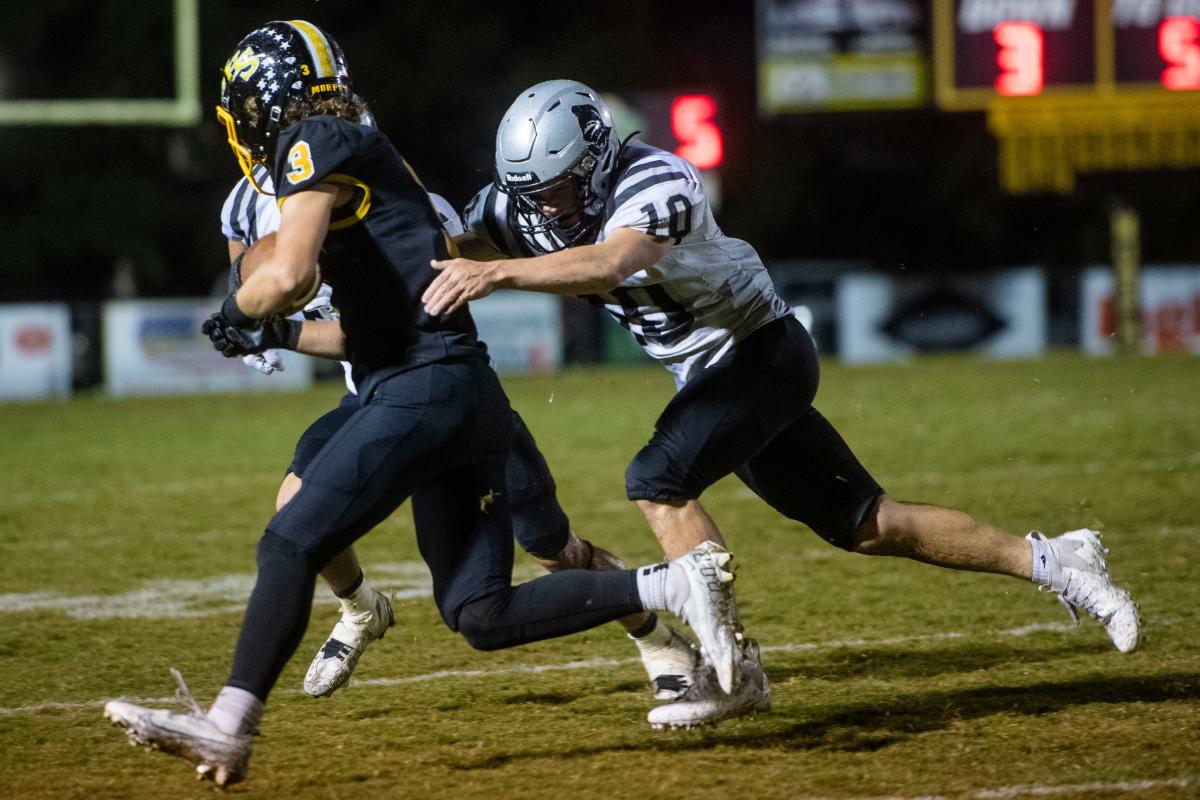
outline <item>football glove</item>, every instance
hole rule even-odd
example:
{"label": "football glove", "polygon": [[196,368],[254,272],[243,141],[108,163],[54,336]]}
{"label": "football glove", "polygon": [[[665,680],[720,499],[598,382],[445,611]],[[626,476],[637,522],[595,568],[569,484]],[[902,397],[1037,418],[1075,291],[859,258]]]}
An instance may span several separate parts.
{"label": "football glove", "polygon": [[295,349],[303,323],[274,316],[264,320],[249,317],[239,309],[236,303],[236,295],[230,293],[220,309],[201,325],[201,332],[210,338],[214,348],[227,357],[243,356],[260,353],[268,349]]}

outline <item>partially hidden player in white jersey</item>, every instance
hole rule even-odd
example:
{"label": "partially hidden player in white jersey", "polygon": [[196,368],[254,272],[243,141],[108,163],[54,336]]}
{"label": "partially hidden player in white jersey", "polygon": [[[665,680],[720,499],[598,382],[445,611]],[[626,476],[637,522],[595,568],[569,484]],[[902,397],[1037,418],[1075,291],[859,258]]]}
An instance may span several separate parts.
{"label": "partially hidden player in white jersey", "polygon": [[[556,498],[554,481],[524,421],[514,411],[515,445],[506,468],[513,511],[515,535],[519,544],[550,572],[565,569],[613,569],[622,566],[620,558],[574,534]],[[387,595],[367,583],[352,546],[336,555],[320,573],[342,605],[342,617],[313,660],[304,680],[305,691],[315,697],[328,696],[347,682],[367,645],[381,637],[393,623],[393,612]],[[673,700],[690,686],[699,660],[697,649],[687,638],[649,612],[621,619],[637,647],[657,699]],[[244,176],[230,192],[221,210],[221,230],[229,242],[231,292],[245,276],[240,274],[240,257],[256,240],[274,233],[279,224],[279,212],[275,196],[258,192]],[[348,363],[343,362],[348,393],[340,405],[316,420],[299,439],[294,458],[277,493],[276,510],[281,509],[301,488],[303,469],[354,410],[356,389]],[[317,294],[293,319],[324,320],[337,319],[328,284],[322,284]],[[460,218],[453,206],[440,195],[429,195],[449,235],[462,234]],[[268,375],[283,367],[278,353],[269,350],[242,358],[246,364]],[[266,192],[273,191],[270,175],[264,167],[254,167],[255,178]]]}
{"label": "partially hidden player in white jersey", "polygon": [[[725,235],[715,223],[696,167],[679,156],[638,142],[617,140],[608,109],[597,93],[579,82],[558,80],[538,84],[521,93],[506,113],[496,136],[495,179],[470,202],[464,220],[472,239],[459,242],[464,257],[435,263],[442,271],[423,296],[428,314],[444,314],[500,288],[581,295],[602,306],[673,374],[678,391],[657,422],[653,436],[626,470],[627,495],[640,506],[669,559],[707,540],[722,545],[721,533],[697,500],[709,485],[731,472],[779,512],[810,527],[826,541],[850,552],[904,557],[947,568],[997,573],[1033,581],[1058,593],[1073,617],[1079,608],[1102,623],[1117,649],[1125,653],[1138,645],[1141,622],[1129,594],[1112,583],[1098,534],[1086,529],[1048,539],[1036,531],[1024,539],[951,509],[892,500],[858,461],[838,433],[812,405],[818,385],[818,360],[811,337],[778,295],[758,255],[748,243]],[[707,668],[680,700],[651,710],[649,719],[656,727],[690,725],[767,709],[771,692],[753,641],[738,635],[728,648],[705,653]]]}

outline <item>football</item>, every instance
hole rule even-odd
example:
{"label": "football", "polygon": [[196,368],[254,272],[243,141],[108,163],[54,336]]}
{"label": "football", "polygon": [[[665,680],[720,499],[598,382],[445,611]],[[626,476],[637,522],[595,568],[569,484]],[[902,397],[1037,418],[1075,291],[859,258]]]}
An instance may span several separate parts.
{"label": "football", "polygon": [[[276,235],[273,233],[263,236],[249,248],[240,268],[241,277],[243,281],[249,278],[260,264],[272,257],[274,252]],[[318,294],[322,281],[319,265],[315,265],[312,283],[295,302],[279,313],[285,316],[300,312]]]}
{"label": "football", "polygon": [[303,310],[308,303],[316,297],[320,289],[322,282],[322,278],[319,266],[315,264],[312,283],[296,302],[285,310],[284,314],[287,315],[293,314]]}

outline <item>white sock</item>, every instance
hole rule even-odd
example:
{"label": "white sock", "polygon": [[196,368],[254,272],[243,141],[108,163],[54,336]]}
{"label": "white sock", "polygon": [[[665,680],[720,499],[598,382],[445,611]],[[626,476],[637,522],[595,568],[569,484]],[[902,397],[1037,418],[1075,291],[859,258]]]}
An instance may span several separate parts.
{"label": "white sock", "polygon": [[643,567],[637,570],[637,585],[640,598],[644,609],[654,611],[669,611],[683,618],[683,611],[690,593],[690,589],[684,568],[673,562],[664,562]]}
{"label": "white sock", "polygon": [[358,587],[348,596],[339,598],[344,613],[351,614],[358,614],[373,611],[376,600],[376,591],[366,582],[364,578]]}
{"label": "white sock", "polygon": [[1026,537],[1030,543],[1032,552],[1032,570],[1031,581],[1040,586],[1052,586],[1052,575],[1057,571],[1057,561],[1053,552],[1045,540],[1034,537],[1031,535]]}
{"label": "white sock", "polygon": [[221,690],[206,716],[221,732],[231,735],[242,735],[249,734],[256,730],[263,713],[263,703],[251,692],[231,686],[225,686]]}

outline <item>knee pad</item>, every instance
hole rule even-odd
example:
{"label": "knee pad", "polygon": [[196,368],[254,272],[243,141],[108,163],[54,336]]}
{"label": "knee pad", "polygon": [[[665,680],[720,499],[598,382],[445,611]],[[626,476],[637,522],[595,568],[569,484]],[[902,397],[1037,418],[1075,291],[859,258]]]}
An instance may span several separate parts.
{"label": "knee pad", "polygon": [[263,535],[260,539],[257,546],[257,564],[260,570],[269,564],[281,562],[292,562],[298,560],[307,560],[307,556],[300,546],[268,530]]}
{"label": "knee pad", "polygon": [[456,628],[470,646],[478,650],[487,651],[501,649],[512,644],[509,631],[497,625],[496,620],[499,610],[507,599],[508,592],[494,594],[469,602],[462,607],[457,615]]}
{"label": "knee pad", "polygon": [[306,569],[315,573],[320,571],[339,550],[329,553],[311,551],[296,543],[268,529],[260,539],[257,548],[257,564],[260,572],[268,565],[300,563]]}

